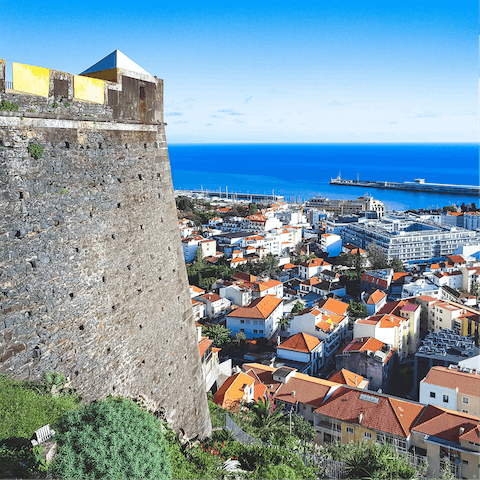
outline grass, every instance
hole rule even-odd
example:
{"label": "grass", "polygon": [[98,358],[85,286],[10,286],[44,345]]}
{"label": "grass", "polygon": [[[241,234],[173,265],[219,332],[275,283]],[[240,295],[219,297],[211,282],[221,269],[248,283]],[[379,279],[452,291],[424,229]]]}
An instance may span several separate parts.
{"label": "grass", "polygon": [[53,425],[56,420],[65,412],[79,409],[81,398],[76,394],[61,394],[55,397],[46,391],[46,387],[39,382],[18,381],[8,376],[0,375],[0,439],[11,437],[19,437],[30,438],[36,430],[47,424]]}

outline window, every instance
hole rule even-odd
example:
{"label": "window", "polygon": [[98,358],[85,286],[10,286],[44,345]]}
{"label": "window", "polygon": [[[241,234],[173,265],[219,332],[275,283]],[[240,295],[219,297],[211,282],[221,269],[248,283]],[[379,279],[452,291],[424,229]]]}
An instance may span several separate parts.
{"label": "window", "polygon": [[240,329],[240,330],[243,334],[245,331],[245,329]]}
{"label": "window", "polygon": [[370,439],[372,438],[372,434],[368,432],[364,432],[364,439]]}
{"label": "window", "polygon": [[443,395],[443,402],[448,403],[449,399],[448,395]]}
{"label": "window", "polygon": [[253,331],[255,334],[259,332],[257,331],[259,330],[255,329]]}
{"label": "window", "polygon": [[352,427],[347,427],[346,430],[347,433],[352,434],[353,434],[354,430]]}
{"label": "window", "polygon": [[265,332],[263,330],[259,330],[259,333],[263,334]]}
{"label": "window", "polygon": [[240,320],[240,324],[244,324],[246,322],[244,320]]}
{"label": "window", "polygon": [[464,413],[468,413],[468,410],[463,409],[462,412]]}
{"label": "window", "polygon": [[436,396],[436,393],[431,391],[430,393],[430,397],[433,398],[437,397]]}
{"label": "window", "polygon": [[469,398],[467,397],[462,397],[462,403],[465,404],[469,404]]}

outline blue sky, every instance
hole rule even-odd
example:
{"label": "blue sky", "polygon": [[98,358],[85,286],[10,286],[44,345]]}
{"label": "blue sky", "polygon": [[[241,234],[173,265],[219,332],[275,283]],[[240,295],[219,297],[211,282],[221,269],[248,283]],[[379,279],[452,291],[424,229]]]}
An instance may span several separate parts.
{"label": "blue sky", "polygon": [[117,48],[152,74],[164,79],[167,138],[171,143],[420,142],[478,142],[478,1],[409,1],[398,2],[374,1],[308,1],[295,5],[291,1],[167,2],[146,0],[142,2],[106,1],[61,2],[57,0],[12,2],[3,0],[0,58],[75,73],[79,73]]}

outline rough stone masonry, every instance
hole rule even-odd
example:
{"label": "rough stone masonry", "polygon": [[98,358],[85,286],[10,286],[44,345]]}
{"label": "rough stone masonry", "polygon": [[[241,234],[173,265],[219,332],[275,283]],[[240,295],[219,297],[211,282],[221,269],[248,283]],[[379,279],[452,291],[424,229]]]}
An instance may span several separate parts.
{"label": "rough stone masonry", "polygon": [[[62,372],[83,398],[88,401],[110,395],[141,396],[161,410],[177,431],[182,430],[188,438],[208,436],[211,428],[178,226],[163,118],[163,80],[117,69],[117,81],[105,82],[105,103],[97,104],[75,100],[73,96],[73,76],[51,70],[48,97],[29,95],[6,89],[5,62],[0,61],[0,99],[18,105],[18,111],[0,111],[0,372],[22,379],[39,379],[48,371]],[[39,145],[43,150],[42,158],[35,158],[31,145]]]}

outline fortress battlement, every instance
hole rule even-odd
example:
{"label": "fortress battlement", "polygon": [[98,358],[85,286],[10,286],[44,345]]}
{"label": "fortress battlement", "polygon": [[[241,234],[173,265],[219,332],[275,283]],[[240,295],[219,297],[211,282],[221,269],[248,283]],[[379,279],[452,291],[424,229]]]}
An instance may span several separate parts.
{"label": "fortress battlement", "polygon": [[0,112],[0,369],[20,379],[39,379],[47,371],[60,371],[87,401],[114,394],[142,398],[162,411],[177,431],[182,429],[188,438],[209,435],[211,428],[178,226],[163,117],[163,81],[150,75],[117,50],[79,76],[20,64],[12,64],[13,84],[7,88],[4,61],[0,61],[0,99],[18,106],[18,110]]}

